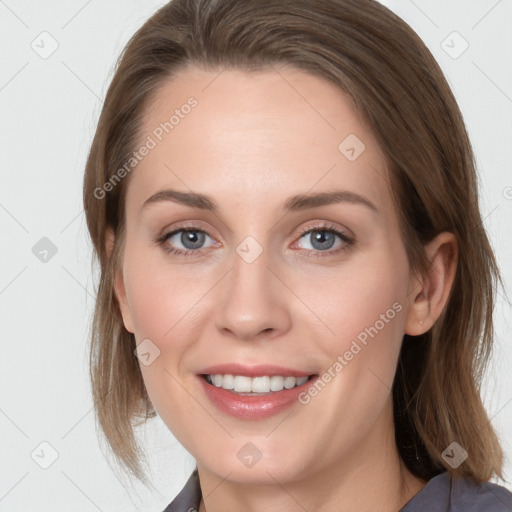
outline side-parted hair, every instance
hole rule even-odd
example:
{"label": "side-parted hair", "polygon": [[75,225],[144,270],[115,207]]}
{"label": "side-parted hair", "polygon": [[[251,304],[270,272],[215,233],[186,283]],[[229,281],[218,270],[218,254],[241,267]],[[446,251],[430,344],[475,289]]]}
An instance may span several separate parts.
{"label": "side-parted hair", "polygon": [[[348,94],[377,139],[390,171],[390,185],[412,274],[426,276],[430,268],[423,246],[444,230],[455,234],[459,249],[456,275],[446,308],[431,329],[421,336],[404,336],[392,391],[396,442],[401,457],[412,474],[427,480],[447,469],[453,476],[466,476],[481,482],[502,475],[503,453],[479,394],[493,344],[493,315],[497,285],[503,281],[481,219],[478,200],[478,183],[473,152],[459,107],[437,62],[417,34],[392,11],[372,0],[173,0],[159,9],[132,37],[120,56],[103,105],[85,169],[83,196],[87,225],[101,270],[91,331],[90,374],[97,427],[123,470],[145,483],[144,454],[135,437],[135,427],[156,416],[144,384],[135,352],[135,336],[125,329],[114,289],[114,274],[122,261],[125,220],[125,198],[129,175],[106,193],[98,194],[148,135],[140,132],[144,112],[159,86],[191,64],[210,70],[233,68],[249,71],[268,70],[275,64],[287,64],[330,81]],[[454,440],[468,452],[468,458],[455,469],[445,462],[441,454]],[[116,236],[112,253],[107,249],[106,234],[109,227]]]}

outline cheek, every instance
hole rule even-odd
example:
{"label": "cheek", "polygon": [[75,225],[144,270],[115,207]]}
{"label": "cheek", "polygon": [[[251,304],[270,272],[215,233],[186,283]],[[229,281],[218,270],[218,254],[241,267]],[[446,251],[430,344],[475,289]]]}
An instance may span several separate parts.
{"label": "cheek", "polygon": [[130,268],[127,277],[127,291],[135,334],[137,341],[144,338],[149,338],[155,342],[161,338],[165,332],[171,328],[173,319],[172,310],[168,306],[166,297],[162,295],[162,281],[158,282],[152,274],[143,268],[137,269],[137,265]]}
{"label": "cheek", "polygon": [[[362,355],[389,362],[388,353],[394,354],[398,350],[402,337],[404,321],[405,301],[404,291],[407,287],[407,263],[403,255],[384,250],[373,253],[368,253],[363,257],[356,258],[345,267],[340,266],[339,272],[333,273],[328,277],[316,279],[316,286],[301,286],[304,300],[318,316],[329,330],[323,343],[326,350],[333,358],[350,350],[360,359]],[[347,354],[347,358],[355,359],[352,355]],[[356,345],[361,347],[360,353]]]}
{"label": "cheek", "polygon": [[139,247],[134,243],[131,247],[127,246],[124,270],[126,291],[128,297],[135,333],[136,340],[148,338],[158,345],[162,344],[164,339],[171,338],[173,333],[181,329],[181,323],[190,321],[190,317],[194,315],[194,304],[199,301],[204,292],[199,288],[200,282],[194,274],[193,266],[179,266],[166,264],[165,258],[160,249]]}
{"label": "cheek", "polygon": [[323,378],[326,383],[326,392],[321,391],[317,402],[318,414],[325,414],[329,403],[337,403],[336,411],[346,411],[352,419],[351,424],[338,425],[335,412],[330,420],[347,438],[356,437],[370,428],[381,412],[391,391],[403,334],[408,270],[406,255],[383,245],[384,250],[365,253],[364,257],[358,258],[339,273],[339,277],[325,281],[323,294],[316,288],[307,292],[308,296],[304,299],[335,334],[329,333],[320,343],[327,362],[323,371]]}
{"label": "cheek", "polygon": [[168,426],[180,440],[187,439],[187,430],[201,411],[194,409],[195,402],[191,401],[189,392],[184,390],[183,384],[189,376],[184,375],[182,361],[196,335],[193,325],[202,309],[199,300],[206,292],[198,288],[201,280],[189,274],[185,267],[178,268],[155,261],[154,255],[139,248],[133,248],[131,253],[127,253],[124,270],[126,287],[137,345],[147,338],[158,348],[159,354],[150,365],[139,364],[147,391],[156,410]]}
{"label": "cheek", "polygon": [[[311,399],[311,406],[315,412],[310,415],[312,429],[320,416],[339,434],[337,442],[331,441],[331,449],[341,449],[345,439],[357,440],[367,432],[377,419],[390,395],[403,334],[405,311],[405,295],[408,267],[402,255],[391,252],[382,251],[366,255],[339,272],[337,278],[317,280],[322,289],[302,287],[303,299],[330,329],[325,337],[317,337],[318,345],[324,355],[325,364],[320,376],[326,387],[318,385],[319,392],[304,397],[304,403]],[[348,417],[351,421],[339,422],[340,417]]]}

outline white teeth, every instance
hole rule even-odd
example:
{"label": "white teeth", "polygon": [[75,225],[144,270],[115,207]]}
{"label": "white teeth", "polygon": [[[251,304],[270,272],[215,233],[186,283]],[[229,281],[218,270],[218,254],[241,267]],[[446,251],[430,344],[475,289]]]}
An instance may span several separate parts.
{"label": "white teeth", "polygon": [[284,387],[284,377],[280,376],[272,376],[270,379],[270,390],[273,391],[279,391],[283,389]]}
{"label": "white teeth", "polygon": [[288,389],[294,388],[296,383],[296,379],[297,378],[288,376],[284,378],[284,387]]}
{"label": "white teeth", "polygon": [[298,386],[299,386],[305,383],[308,379],[308,377],[306,376],[298,378],[297,377],[296,384]]}
{"label": "white teeth", "polygon": [[261,376],[263,377],[258,377],[252,378],[252,387],[251,391],[260,393],[261,392],[268,392],[270,389],[270,377],[266,376]]}
{"label": "white teeth", "polygon": [[[250,377],[244,376],[235,376],[234,379],[234,391],[239,392],[250,392],[252,391],[251,386],[252,379]],[[215,375],[215,377],[220,377],[221,380],[223,380],[223,376],[221,375]],[[221,386],[216,386],[219,387]]]}
{"label": "white teeth", "polygon": [[305,376],[297,378],[290,376],[260,376],[252,378],[247,376],[235,375],[228,375],[217,374],[206,376],[207,381],[217,387],[221,387],[228,390],[232,390],[239,393],[265,393],[284,390],[283,389],[290,389],[303,384],[307,381],[309,377]]}
{"label": "white teeth", "polygon": [[234,389],[234,376],[232,375],[224,375],[223,377],[222,375],[222,380],[221,384],[224,389],[228,389],[229,390]]}

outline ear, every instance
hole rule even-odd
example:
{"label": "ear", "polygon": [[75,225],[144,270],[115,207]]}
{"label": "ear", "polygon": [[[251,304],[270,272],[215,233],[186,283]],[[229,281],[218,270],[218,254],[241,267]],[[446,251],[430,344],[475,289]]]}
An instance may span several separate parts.
{"label": "ear", "polygon": [[442,232],[424,247],[431,264],[427,275],[409,289],[409,300],[404,332],[409,335],[416,336],[427,332],[441,315],[446,304],[452,287],[456,272],[458,255],[458,245],[454,233]]}
{"label": "ear", "polygon": [[[132,333],[134,332],[132,319],[130,309],[128,303],[122,269],[122,265],[121,263],[115,268],[113,280],[114,293],[118,302],[124,325],[127,331]],[[109,227],[106,232],[105,242],[106,246],[106,250],[109,258],[112,258],[115,245],[115,236],[113,230]]]}

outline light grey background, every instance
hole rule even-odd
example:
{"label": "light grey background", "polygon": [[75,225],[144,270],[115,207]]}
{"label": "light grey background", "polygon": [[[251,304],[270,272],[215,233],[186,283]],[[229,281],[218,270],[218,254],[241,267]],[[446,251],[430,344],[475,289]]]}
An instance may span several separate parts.
{"label": "light grey background", "polygon": [[[88,328],[92,313],[95,276],[90,267],[90,250],[81,201],[83,168],[103,98],[112,75],[114,62],[128,38],[164,2],[135,0],[26,1],[0,0],[0,179],[1,264],[0,269],[0,334],[2,339],[0,413],[0,511],[151,511],[160,512],[183,486],[195,464],[158,417],[140,434],[150,456],[152,480],[159,493],[151,493],[141,486],[131,487],[117,479],[102,455],[95,432],[87,369]],[[481,204],[486,226],[497,255],[510,296],[511,271],[512,161],[512,0],[388,0],[383,2],[408,22],[420,35],[440,63],[460,103],[475,149],[481,180]],[[496,309],[497,338],[493,361],[483,393],[493,424],[501,435],[506,456],[506,486],[512,490],[512,371],[511,308],[501,298]],[[54,254],[43,236],[48,238],[58,251]],[[59,44],[51,55],[44,54]]]}

